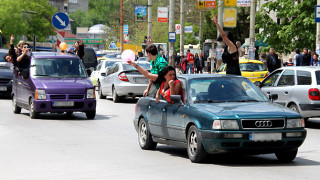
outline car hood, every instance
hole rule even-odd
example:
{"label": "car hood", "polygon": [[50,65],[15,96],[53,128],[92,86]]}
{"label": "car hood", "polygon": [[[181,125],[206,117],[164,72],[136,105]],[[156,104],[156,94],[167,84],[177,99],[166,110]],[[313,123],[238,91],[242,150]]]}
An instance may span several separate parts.
{"label": "car hood", "polygon": [[207,113],[216,115],[218,118],[225,119],[231,119],[260,118],[296,118],[301,117],[299,114],[286,107],[268,102],[241,103],[236,102],[238,103],[230,102],[232,103],[215,103],[195,104],[191,105],[199,111],[203,111]]}
{"label": "car hood", "polygon": [[82,94],[86,93],[86,89],[93,88],[92,84],[88,78],[84,79],[83,78],[71,79],[66,79],[60,78],[62,79],[52,78],[42,78],[40,79],[34,79],[34,83],[37,89],[45,89],[47,94]]}

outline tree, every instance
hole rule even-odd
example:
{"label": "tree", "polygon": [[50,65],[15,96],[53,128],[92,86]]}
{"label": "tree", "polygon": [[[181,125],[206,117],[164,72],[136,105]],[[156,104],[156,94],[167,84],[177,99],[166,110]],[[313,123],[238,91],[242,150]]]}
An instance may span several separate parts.
{"label": "tree", "polygon": [[17,0],[13,1],[9,0],[1,0],[0,3],[0,11],[0,28],[3,32],[7,39],[9,38],[11,34],[22,35],[26,35],[30,40],[33,36],[37,36],[37,41],[43,41],[50,35],[54,33],[54,27],[52,26],[51,19],[54,13],[58,10],[51,5],[50,5],[48,0],[31,0],[27,1],[21,0]]}
{"label": "tree", "polygon": [[[257,40],[263,41],[271,46],[281,53],[288,53],[292,52],[296,48],[302,48],[306,47],[310,49],[315,49],[315,40],[316,28],[314,20],[314,7],[316,3],[316,0],[277,0],[273,2],[268,2],[262,5],[260,11],[256,16],[256,29],[262,31],[256,35]],[[268,15],[272,12],[276,12],[277,21],[275,21]]]}

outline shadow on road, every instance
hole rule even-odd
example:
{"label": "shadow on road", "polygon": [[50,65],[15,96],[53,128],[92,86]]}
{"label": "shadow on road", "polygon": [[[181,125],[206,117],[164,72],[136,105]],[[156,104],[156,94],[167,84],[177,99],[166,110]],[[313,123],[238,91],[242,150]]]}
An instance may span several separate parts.
{"label": "shadow on road", "polygon": [[[121,101],[115,104],[119,104],[124,103],[127,104],[136,104],[138,100],[138,98],[133,99],[131,98],[124,98],[120,100]],[[112,101],[113,100],[108,97],[106,100],[108,101]]]}
{"label": "shadow on road", "polygon": [[309,120],[305,122],[305,127],[307,128],[316,129],[320,129],[320,120],[318,119],[313,118],[309,119]]}
{"label": "shadow on road", "polygon": [[[303,158],[303,153],[299,158],[299,151],[298,154],[294,161],[287,163],[283,163],[277,160],[276,156],[274,154],[252,155],[239,154],[235,153],[229,154],[219,154],[209,155],[203,164],[210,164],[217,165],[234,167],[257,166],[263,167],[264,166],[315,166],[320,165],[320,162],[307,159]],[[187,151],[185,148],[181,148],[170,146],[162,145],[158,145],[156,149],[156,151],[157,151],[168,154],[171,156],[179,157],[188,159],[188,156]]]}
{"label": "shadow on road", "polygon": [[[109,120],[112,118],[114,118],[118,116],[110,115],[102,115],[96,114],[95,118],[90,120],[91,119],[87,119],[85,113],[73,113],[72,115],[68,115],[64,113],[60,114],[54,113],[42,113],[38,116],[40,117],[36,120],[60,120],[77,121],[82,121],[103,120]],[[27,116],[29,116],[29,113],[20,113]]]}

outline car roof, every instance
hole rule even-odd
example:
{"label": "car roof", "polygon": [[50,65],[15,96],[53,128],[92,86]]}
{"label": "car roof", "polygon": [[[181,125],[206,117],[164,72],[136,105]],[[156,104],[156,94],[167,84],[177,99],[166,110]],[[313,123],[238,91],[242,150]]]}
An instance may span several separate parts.
{"label": "car roof", "polygon": [[316,71],[320,70],[320,66],[286,66],[288,67],[283,67],[280,69],[288,69],[303,70],[307,70]]}
{"label": "car roof", "polygon": [[32,57],[35,58],[79,58],[78,56],[71,54],[64,53],[54,52],[47,52],[43,51],[45,52],[32,52]]}
{"label": "car roof", "polygon": [[223,74],[178,74],[177,77],[179,77],[184,78],[188,80],[193,79],[211,78],[227,77],[230,78],[245,78],[242,76],[235,75]]}
{"label": "car roof", "polygon": [[264,63],[259,60],[255,60],[243,59],[239,59],[239,63],[255,63],[262,64]]}

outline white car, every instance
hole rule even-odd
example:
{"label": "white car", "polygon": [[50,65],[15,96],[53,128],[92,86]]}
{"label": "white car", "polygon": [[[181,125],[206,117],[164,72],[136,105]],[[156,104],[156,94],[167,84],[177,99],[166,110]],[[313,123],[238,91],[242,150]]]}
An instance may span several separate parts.
{"label": "white car", "polygon": [[[110,67],[115,63],[121,61],[121,59],[107,58],[105,59],[104,59],[100,61],[99,62],[97,66],[95,71],[92,72],[90,78],[94,86],[99,87],[99,83],[101,82],[101,77],[106,73],[108,67]],[[104,74],[102,74],[103,72]]]}

